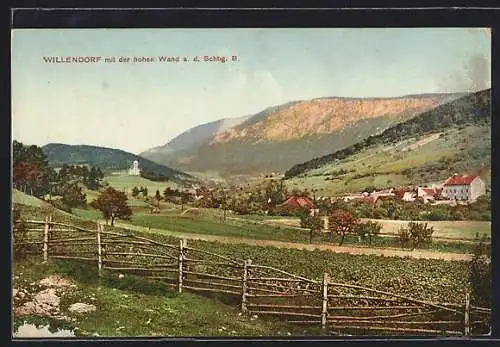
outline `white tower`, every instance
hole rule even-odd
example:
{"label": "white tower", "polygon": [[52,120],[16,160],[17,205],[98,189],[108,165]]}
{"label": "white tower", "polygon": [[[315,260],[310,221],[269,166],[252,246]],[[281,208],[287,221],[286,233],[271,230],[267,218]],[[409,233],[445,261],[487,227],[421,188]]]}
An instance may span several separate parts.
{"label": "white tower", "polygon": [[129,175],[139,175],[140,173],[139,167],[139,163],[136,159],[135,161],[134,159],[132,167],[129,170]]}

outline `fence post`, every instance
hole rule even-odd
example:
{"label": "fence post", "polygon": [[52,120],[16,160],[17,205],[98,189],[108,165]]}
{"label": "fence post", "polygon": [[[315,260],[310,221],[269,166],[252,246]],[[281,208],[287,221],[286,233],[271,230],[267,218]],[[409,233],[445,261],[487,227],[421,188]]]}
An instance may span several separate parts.
{"label": "fence post", "polygon": [[101,238],[102,224],[98,223],[97,228],[97,234],[98,260],[98,275],[101,276],[102,268],[102,249]]}
{"label": "fence post", "polygon": [[464,335],[468,336],[469,334],[470,336],[470,292],[467,288],[465,296],[465,302],[464,321]]}
{"label": "fence post", "polygon": [[246,313],[247,311],[247,295],[248,279],[249,265],[251,265],[251,259],[248,259],[244,261],[243,275],[242,282],[242,296],[241,307],[242,313]]}
{"label": "fence post", "polygon": [[43,253],[43,263],[46,263],[48,260],[48,251],[49,231],[49,216],[46,216],[45,221],[44,234]]}
{"label": "fence post", "polygon": [[323,297],[322,310],[321,320],[322,328],[326,329],[327,318],[328,298],[328,287],[329,275],[328,273],[324,273],[322,287],[322,293]]}
{"label": "fence post", "polygon": [[178,287],[178,292],[181,293],[182,293],[183,278],[183,268],[184,252],[184,248],[186,245],[186,240],[180,240],[179,256],[178,260],[179,268]]}

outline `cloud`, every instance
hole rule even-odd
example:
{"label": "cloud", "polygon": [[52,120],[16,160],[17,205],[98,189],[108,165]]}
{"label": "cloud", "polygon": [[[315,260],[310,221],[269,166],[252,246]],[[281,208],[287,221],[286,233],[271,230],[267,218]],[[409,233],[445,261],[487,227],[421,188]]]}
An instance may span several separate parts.
{"label": "cloud", "polygon": [[438,86],[448,92],[473,92],[486,89],[491,87],[491,67],[490,60],[485,56],[480,54],[476,54],[471,56],[461,68],[446,76],[444,78],[437,81]]}

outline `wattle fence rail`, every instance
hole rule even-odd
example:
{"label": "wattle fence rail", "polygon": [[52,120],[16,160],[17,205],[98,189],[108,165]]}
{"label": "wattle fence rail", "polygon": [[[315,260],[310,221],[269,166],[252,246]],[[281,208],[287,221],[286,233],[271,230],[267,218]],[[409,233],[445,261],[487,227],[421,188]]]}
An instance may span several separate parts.
{"label": "wattle fence rail", "polygon": [[326,272],[320,281],[306,278],[273,267],[255,264],[251,260],[233,259],[204,250],[188,247],[186,240],[180,240],[178,245],[169,244],[132,234],[106,229],[100,223],[93,229],[53,221],[49,215],[44,221],[31,220],[15,222],[14,229],[23,222],[26,236],[17,241],[14,231],[14,246],[23,246],[27,253],[42,255],[43,263],[51,259],[59,259],[94,263],[99,276],[104,271],[126,273],[161,282],[181,293],[186,290],[198,293],[217,293],[233,297],[241,302],[241,311],[246,314],[280,317],[290,323],[320,327],[331,333],[357,335],[361,334],[460,335],[480,334],[489,331],[491,309],[471,306],[469,291],[464,294],[464,304],[438,303],[414,299],[409,297],[362,286],[334,282]]}

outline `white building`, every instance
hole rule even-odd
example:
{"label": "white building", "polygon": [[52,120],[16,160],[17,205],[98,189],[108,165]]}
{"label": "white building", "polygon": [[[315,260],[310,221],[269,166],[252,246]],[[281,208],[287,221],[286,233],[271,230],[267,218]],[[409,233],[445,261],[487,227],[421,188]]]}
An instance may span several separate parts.
{"label": "white building", "polygon": [[403,201],[408,202],[412,202],[416,200],[416,193],[411,191],[405,191],[401,199]]}
{"label": "white building", "polygon": [[134,160],[132,166],[129,170],[129,175],[140,175],[139,162],[136,160]]}
{"label": "white building", "polygon": [[469,176],[468,175],[460,176],[454,175],[445,182],[443,187],[442,196],[450,200],[464,201],[471,202],[475,201],[478,197],[486,193],[486,189],[484,181],[480,177],[475,175]]}

